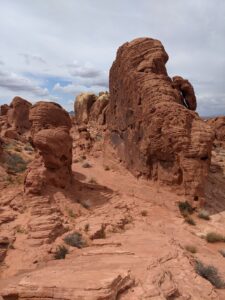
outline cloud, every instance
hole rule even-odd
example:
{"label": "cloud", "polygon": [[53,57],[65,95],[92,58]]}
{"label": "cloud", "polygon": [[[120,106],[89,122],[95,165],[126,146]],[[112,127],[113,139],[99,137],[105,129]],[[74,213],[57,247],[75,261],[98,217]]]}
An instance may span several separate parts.
{"label": "cloud", "polygon": [[4,89],[6,89],[14,93],[18,93],[25,92],[29,93],[29,92],[35,95],[40,97],[44,97],[49,95],[48,89],[47,88],[43,88],[39,86],[34,82],[28,78],[12,73],[0,71],[0,87]]}
{"label": "cloud", "polygon": [[[157,0],[140,0],[137,5],[137,0],[116,0],[112,1],[98,0],[93,4],[93,0],[78,1],[70,0],[48,0],[48,6],[45,0],[32,1],[28,0],[12,1],[2,0],[0,16],[1,59],[4,63],[1,67],[1,71],[16,75],[11,79],[18,81],[15,76],[25,78],[31,82],[16,84],[4,83],[4,87],[0,86],[0,94],[8,101],[26,85],[33,97],[45,89],[49,91],[49,97],[57,97],[60,104],[67,105],[67,101],[75,96],[76,92],[82,88],[85,91],[107,89],[108,85],[108,72],[116,55],[116,51],[120,45],[137,37],[148,36],[161,40],[170,58],[167,64],[169,76],[180,75],[188,79],[193,83],[198,99],[198,112],[203,113],[214,114],[220,107],[220,113],[225,114],[225,106],[223,98],[225,93],[225,38],[225,0],[214,1],[210,0],[173,0],[169,1]],[[44,80],[38,80],[26,74],[34,74]],[[49,79],[58,78],[53,84],[49,84]],[[6,85],[15,86],[10,88]]]}
{"label": "cloud", "polygon": [[95,78],[101,75],[102,71],[98,69],[94,68],[94,67],[87,63],[86,63],[83,65],[79,64],[77,61],[75,61],[72,63],[67,65],[69,70],[70,74],[75,77],[91,78]]}
{"label": "cloud", "polygon": [[20,53],[19,55],[23,57],[26,64],[28,64],[28,65],[32,63],[33,61],[33,63],[37,63],[46,64],[46,61],[41,57],[37,55],[33,55],[25,53]]}

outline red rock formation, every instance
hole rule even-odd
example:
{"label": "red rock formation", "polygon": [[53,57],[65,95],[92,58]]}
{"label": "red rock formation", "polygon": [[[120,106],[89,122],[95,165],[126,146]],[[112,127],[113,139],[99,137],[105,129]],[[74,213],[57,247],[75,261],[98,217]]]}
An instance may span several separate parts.
{"label": "red rock formation", "polygon": [[[110,142],[114,148],[116,153],[125,164],[129,170],[137,176],[143,176],[163,182],[170,185],[178,185],[184,187],[185,193],[196,199],[203,196],[204,182],[207,175],[211,157],[211,150],[213,135],[211,128],[201,120],[197,114],[187,109],[183,105],[182,97],[179,90],[173,86],[172,80],[168,77],[165,65],[169,57],[160,41],[148,38],[140,38],[123,45],[118,49],[117,56],[110,70],[110,100],[107,111],[107,120],[109,131],[106,144]],[[190,108],[194,108],[194,98],[189,97],[194,95],[190,89],[191,85],[186,89],[186,81],[181,91],[185,91],[184,97],[190,103]]]}
{"label": "red rock formation", "polygon": [[15,97],[12,101],[10,105],[10,109],[8,109],[7,114],[7,121],[10,126],[14,131],[15,129],[17,133],[25,133],[23,132],[30,128],[31,124],[29,120],[29,111],[31,107],[31,103],[26,100],[19,97]]}
{"label": "red rock formation", "polygon": [[225,141],[225,116],[222,116],[218,117],[207,120],[207,123],[212,127],[215,132],[216,139],[219,141]]}
{"label": "red rock formation", "polygon": [[69,134],[69,131],[71,127],[71,121],[68,113],[57,104],[50,102],[39,102],[31,108],[29,118],[32,124],[31,133],[31,142],[38,151],[38,157],[31,165],[25,181],[25,188],[27,192],[36,193],[40,193],[43,187],[50,183],[55,186],[64,188],[71,180],[72,147],[72,139]]}
{"label": "red rock formation", "polygon": [[0,106],[0,116],[2,116],[6,115],[8,111],[10,108],[7,104],[4,104]]}
{"label": "red rock formation", "polygon": [[99,97],[97,99],[93,104],[91,108],[90,115],[90,121],[95,122],[100,125],[104,125],[105,123],[105,108],[107,107],[109,100],[109,93],[105,92],[107,93],[100,93]]}
{"label": "red rock formation", "polygon": [[183,78],[179,76],[176,76],[172,78],[173,82],[173,87],[175,87],[181,94],[183,103],[188,109],[192,110],[196,110],[197,107],[197,103],[195,95],[194,90],[191,84],[188,80],[184,79]]}

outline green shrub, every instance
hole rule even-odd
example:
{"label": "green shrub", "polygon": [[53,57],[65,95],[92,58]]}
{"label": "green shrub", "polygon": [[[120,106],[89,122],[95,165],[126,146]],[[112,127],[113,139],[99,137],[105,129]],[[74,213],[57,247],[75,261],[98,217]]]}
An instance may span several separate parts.
{"label": "green shrub", "polygon": [[217,270],[214,266],[209,265],[205,265],[201,262],[200,261],[196,261],[195,269],[196,273],[207,280],[214,286],[219,289],[224,288],[225,288],[225,284],[223,280],[220,277]]}
{"label": "green shrub", "polygon": [[82,248],[86,246],[86,242],[83,240],[82,235],[78,232],[74,232],[69,234],[64,238],[65,243],[73,247]]}
{"label": "green shrub", "polygon": [[220,242],[224,242],[225,241],[225,237],[218,233],[213,232],[209,232],[208,234],[207,232],[206,238],[207,242],[212,243]]}
{"label": "green shrub", "polygon": [[188,252],[195,253],[197,252],[197,248],[195,246],[191,245],[186,245],[185,248]]}
{"label": "green shrub", "polygon": [[179,202],[178,205],[180,212],[183,216],[185,216],[189,214],[192,214],[194,210],[192,206],[186,201],[182,202]]}
{"label": "green shrub", "polygon": [[203,209],[198,213],[198,217],[205,220],[210,220],[209,212]]}
{"label": "green shrub", "polygon": [[65,258],[68,253],[68,249],[63,245],[61,245],[57,247],[54,257],[56,258],[54,259],[65,259]]}

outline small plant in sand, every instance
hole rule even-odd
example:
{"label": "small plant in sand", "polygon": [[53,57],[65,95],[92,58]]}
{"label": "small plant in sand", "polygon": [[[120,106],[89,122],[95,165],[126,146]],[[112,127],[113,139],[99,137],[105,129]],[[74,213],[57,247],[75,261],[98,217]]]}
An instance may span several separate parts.
{"label": "small plant in sand", "polygon": [[225,249],[222,249],[218,251],[225,259]]}
{"label": "small plant in sand", "polygon": [[66,244],[67,244],[73,247],[82,248],[86,246],[86,243],[82,236],[82,234],[78,232],[74,232],[72,233],[71,233],[65,236],[64,240]]}
{"label": "small plant in sand", "polygon": [[178,205],[180,212],[183,216],[187,216],[188,214],[192,214],[194,210],[192,206],[186,201],[182,202],[179,202]]}
{"label": "small plant in sand", "polygon": [[210,232],[208,233],[207,233],[206,237],[206,241],[210,243],[223,242],[225,242],[225,237],[222,235],[218,233],[214,232]]}
{"label": "small plant in sand", "polygon": [[92,166],[90,163],[86,162],[81,166],[84,168],[91,168]]}
{"label": "small plant in sand", "polygon": [[148,211],[146,210],[142,210],[141,213],[142,216],[147,216],[148,215]]}
{"label": "small plant in sand", "polygon": [[196,273],[207,280],[215,287],[219,289],[224,288],[225,288],[225,283],[221,278],[218,273],[218,270],[213,266],[209,265],[205,265],[201,262],[200,261],[196,261],[195,269]]}
{"label": "small plant in sand", "polygon": [[56,251],[54,257],[56,259],[65,259],[65,258],[68,253],[68,249],[63,245],[59,245],[56,249]]}
{"label": "small plant in sand", "polygon": [[104,168],[105,171],[109,171],[110,170],[109,166],[105,165]]}
{"label": "small plant in sand", "polygon": [[198,213],[198,217],[205,220],[210,220],[210,216],[208,211],[203,209]]}
{"label": "small plant in sand", "polygon": [[17,225],[15,228],[15,232],[18,233],[22,234],[26,233],[26,231],[21,225]]}
{"label": "small plant in sand", "polygon": [[85,223],[84,231],[87,232],[89,231],[90,227],[91,226],[87,223],[86,225]]}
{"label": "small plant in sand", "polygon": [[193,254],[197,252],[197,248],[193,245],[186,245],[185,248],[188,252],[193,253]]}

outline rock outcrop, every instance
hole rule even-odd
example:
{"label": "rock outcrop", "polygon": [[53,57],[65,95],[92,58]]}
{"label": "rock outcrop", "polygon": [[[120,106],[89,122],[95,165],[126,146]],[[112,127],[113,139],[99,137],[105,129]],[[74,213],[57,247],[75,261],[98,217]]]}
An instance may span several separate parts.
{"label": "rock outcrop", "polygon": [[219,117],[218,117],[207,120],[207,122],[212,128],[215,132],[215,136],[218,141],[224,141],[225,143],[225,116],[221,116]]}
{"label": "rock outcrop", "polygon": [[72,139],[69,133],[71,126],[71,121],[68,113],[58,104],[51,102],[39,102],[33,106],[30,111],[29,119],[32,125],[31,130],[31,142],[35,149],[37,149],[38,153],[36,160],[31,164],[25,182],[25,188],[27,192],[40,193],[43,187],[49,184],[58,187],[64,188],[71,180],[72,149]]}
{"label": "rock outcrop", "polygon": [[176,76],[172,78],[173,82],[173,86],[181,93],[183,103],[188,109],[192,110],[196,110],[197,106],[197,103],[195,95],[194,90],[191,84],[188,80],[184,79],[183,78],[179,76]]}
{"label": "rock outcrop", "polygon": [[7,121],[10,126],[12,129],[17,131],[17,133],[21,134],[23,133],[30,128],[31,124],[29,120],[29,111],[31,107],[31,103],[24,99],[19,97],[15,97],[10,104],[9,108],[7,111]]}
{"label": "rock outcrop", "polygon": [[184,107],[183,98],[191,110],[196,108],[193,88],[188,82],[177,76],[173,82],[168,75],[165,65],[169,57],[160,41],[149,38],[140,38],[121,46],[118,50],[116,59],[111,67],[109,83],[110,91],[110,99],[107,111],[107,122],[109,129],[106,139],[106,144],[110,142],[114,149],[115,153],[131,172],[137,176],[144,176],[167,184],[180,186],[185,190],[185,194],[196,200],[204,195],[204,182],[207,175],[211,157],[211,149],[213,137],[213,133],[211,129],[196,113]]}
{"label": "rock outcrop", "polygon": [[107,92],[100,92],[98,96],[94,94],[88,93],[83,93],[77,96],[75,102],[74,107],[76,123],[79,125],[88,124],[89,121],[100,125],[104,125],[105,123],[105,116],[106,108],[108,104],[109,100],[109,93]]}

